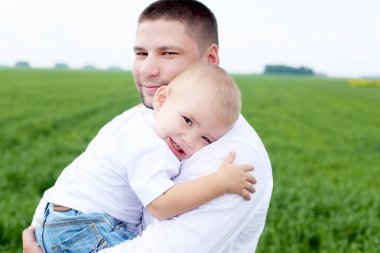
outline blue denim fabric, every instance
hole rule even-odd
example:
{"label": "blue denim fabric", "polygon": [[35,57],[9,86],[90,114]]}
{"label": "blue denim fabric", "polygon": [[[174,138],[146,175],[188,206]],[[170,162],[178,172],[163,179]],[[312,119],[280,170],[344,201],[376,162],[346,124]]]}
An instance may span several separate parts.
{"label": "blue denim fabric", "polygon": [[124,241],[132,239],[136,236],[134,233],[127,231],[125,223],[117,220],[106,214],[101,214],[95,213],[85,214],[72,209],[64,212],[53,211],[53,207],[52,204],[48,204],[45,210],[45,214],[44,221],[36,224],[36,238],[39,245],[45,252],[53,253],[64,252],[82,253],[97,252],[103,249],[114,246]]}

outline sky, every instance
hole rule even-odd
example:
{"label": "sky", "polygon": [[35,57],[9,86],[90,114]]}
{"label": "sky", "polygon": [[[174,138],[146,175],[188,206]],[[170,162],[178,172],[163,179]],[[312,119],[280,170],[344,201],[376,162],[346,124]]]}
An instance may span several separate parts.
{"label": "sky", "polygon": [[[316,72],[335,77],[347,77],[380,76],[380,0],[202,0],[214,13],[218,21],[219,30],[221,66],[231,73],[262,73],[266,65],[270,64],[274,65],[281,64],[297,67],[303,66],[311,68]],[[116,66],[130,70],[133,62],[133,48],[138,15],[152,1],[144,0],[69,0],[62,1],[52,0],[0,0],[0,65],[14,66],[17,61],[28,61],[32,67],[52,67],[58,62],[67,64],[73,68],[81,68],[86,65],[93,65],[101,70]]]}

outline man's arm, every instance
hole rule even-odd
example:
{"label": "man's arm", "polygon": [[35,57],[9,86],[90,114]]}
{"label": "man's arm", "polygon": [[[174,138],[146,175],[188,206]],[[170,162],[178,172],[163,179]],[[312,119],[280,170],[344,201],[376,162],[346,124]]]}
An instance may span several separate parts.
{"label": "man's arm", "polygon": [[185,163],[176,181],[181,182],[197,178],[216,169],[223,160],[223,155],[232,149],[237,153],[236,164],[255,164],[253,175],[257,179],[256,190],[249,202],[237,195],[224,195],[197,208],[172,219],[160,221],[156,220],[146,228],[142,235],[132,240],[106,250],[105,252],[136,252],[140,253],[149,252],[230,252],[232,248],[237,252],[247,252],[254,251],[264,226],[266,215],[273,186],[272,174],[269,160],[264,149],[240,142],[222,142],[218,145],[210,145],[197,153]]}
{"label": "man's arm", "polygon": [[217,171],[188,182],[178,183],[150,203],[147,207],[152,216],[158,219],[167,219],[191,210],[220,196],[228,193],[241,195],[244,199],[249,200],[250,196],[249,192],[253,193],[254,189],[253,184],[255,183],[255,179],[249,171],[253,171],[253,166],[249,165],[237,165],[233,164],[236,155],[234,152],[230,152]]}

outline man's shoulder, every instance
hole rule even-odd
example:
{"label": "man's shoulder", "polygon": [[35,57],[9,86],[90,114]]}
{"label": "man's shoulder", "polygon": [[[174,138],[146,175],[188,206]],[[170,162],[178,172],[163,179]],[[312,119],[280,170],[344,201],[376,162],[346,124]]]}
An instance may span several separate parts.
{"label": "man's shoulder", "polygon": [[106,124],[105,126],[110,125],[119,125],[124,126],[122,125],[130,124],[131,121],[141,120],[142,116],[148,115],[152,114],[152,110],[149,109],[143,106],[136,106],[134,107],[129,109],[117,115]]}
{"label": "man's shoulder", "polygon": [[216,142],[215,141],[215,146],[222,146],[228,148],[234,148],[242,151],[246,150],[251,153],[253,149],[261,152],[266,153],[264,145],[261,139],[255,130],[247,121],[241,114],[240,116],[231,130],[228,132]]}
{"label": "man's shoulder", "polygon": [[243,115],[240,115],[238,119],[235,123],[231,130],[224,135],[221,139],[225,139],[232,140],[232,139],[237,140],[244,140],[251,141],[253,137],[258,137],[257,133],[256,132],[253,127],[248,122],[244,117]]}
{"label": "man's shoulder", "polygon": [[124,112],[113,119],[112,121],[116,121],[115,124],[119,126],[120,131],[122,135],[128,136],[129,139],[136,139],[137,142],[142,142],[143,146],[148,146],[154,143],[158,143],[161,145],[162,141],[156,133],[153,128],[153,111],[150,109],[142,106],[140,107],[134,107]]}
{"label": "man's shoulder", "polygon": [[128,109],[115,117],[115,118],[122,117],[122,118],[129,117],[136,115],[144,114],[148,114],[152,112],[152,110],[142,105],[138,105],[129,109]]}
{"label": "man's shoulder", "polygon": [[133,135],[137,133],[141,133],[145,130],[150,129],[151,124],[149,120],[149,116],[153,117],[152,115],[152,111],[144,107],[134,107],[127,110],[116,116],[101,128],[98,133],[96,137],[97,139],[102,138],[108,141],[117,139],[124,140],[126,136]]}

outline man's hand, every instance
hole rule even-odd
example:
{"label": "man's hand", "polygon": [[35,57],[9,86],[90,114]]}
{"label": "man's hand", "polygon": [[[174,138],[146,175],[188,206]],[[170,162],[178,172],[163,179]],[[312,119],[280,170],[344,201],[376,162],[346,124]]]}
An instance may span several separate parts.
{"label": "man's hand", "polygon": [[221,177],[221,179],[225,182],[226,188],[226,193],[230,193],[237,194],[241,195],[245,200],[250,200],[251,197],[250,194],[255,192],[254,184],[256,184],[256,179],[251,175],[250,171],[254,170],[254,166],[245,164],[243,165],[239,165],[233,164],[236,156],[236,152],[230,152],[224,161],[220,166],[217,172]]}
{"label": "man's hand", "polygon": [[22,234],[23,246],[23,252],[26,253],[43,253],[42,249],[40,248],[39,247],[35,238],[35,228],[34,226],[30,226],[24,230]]}

